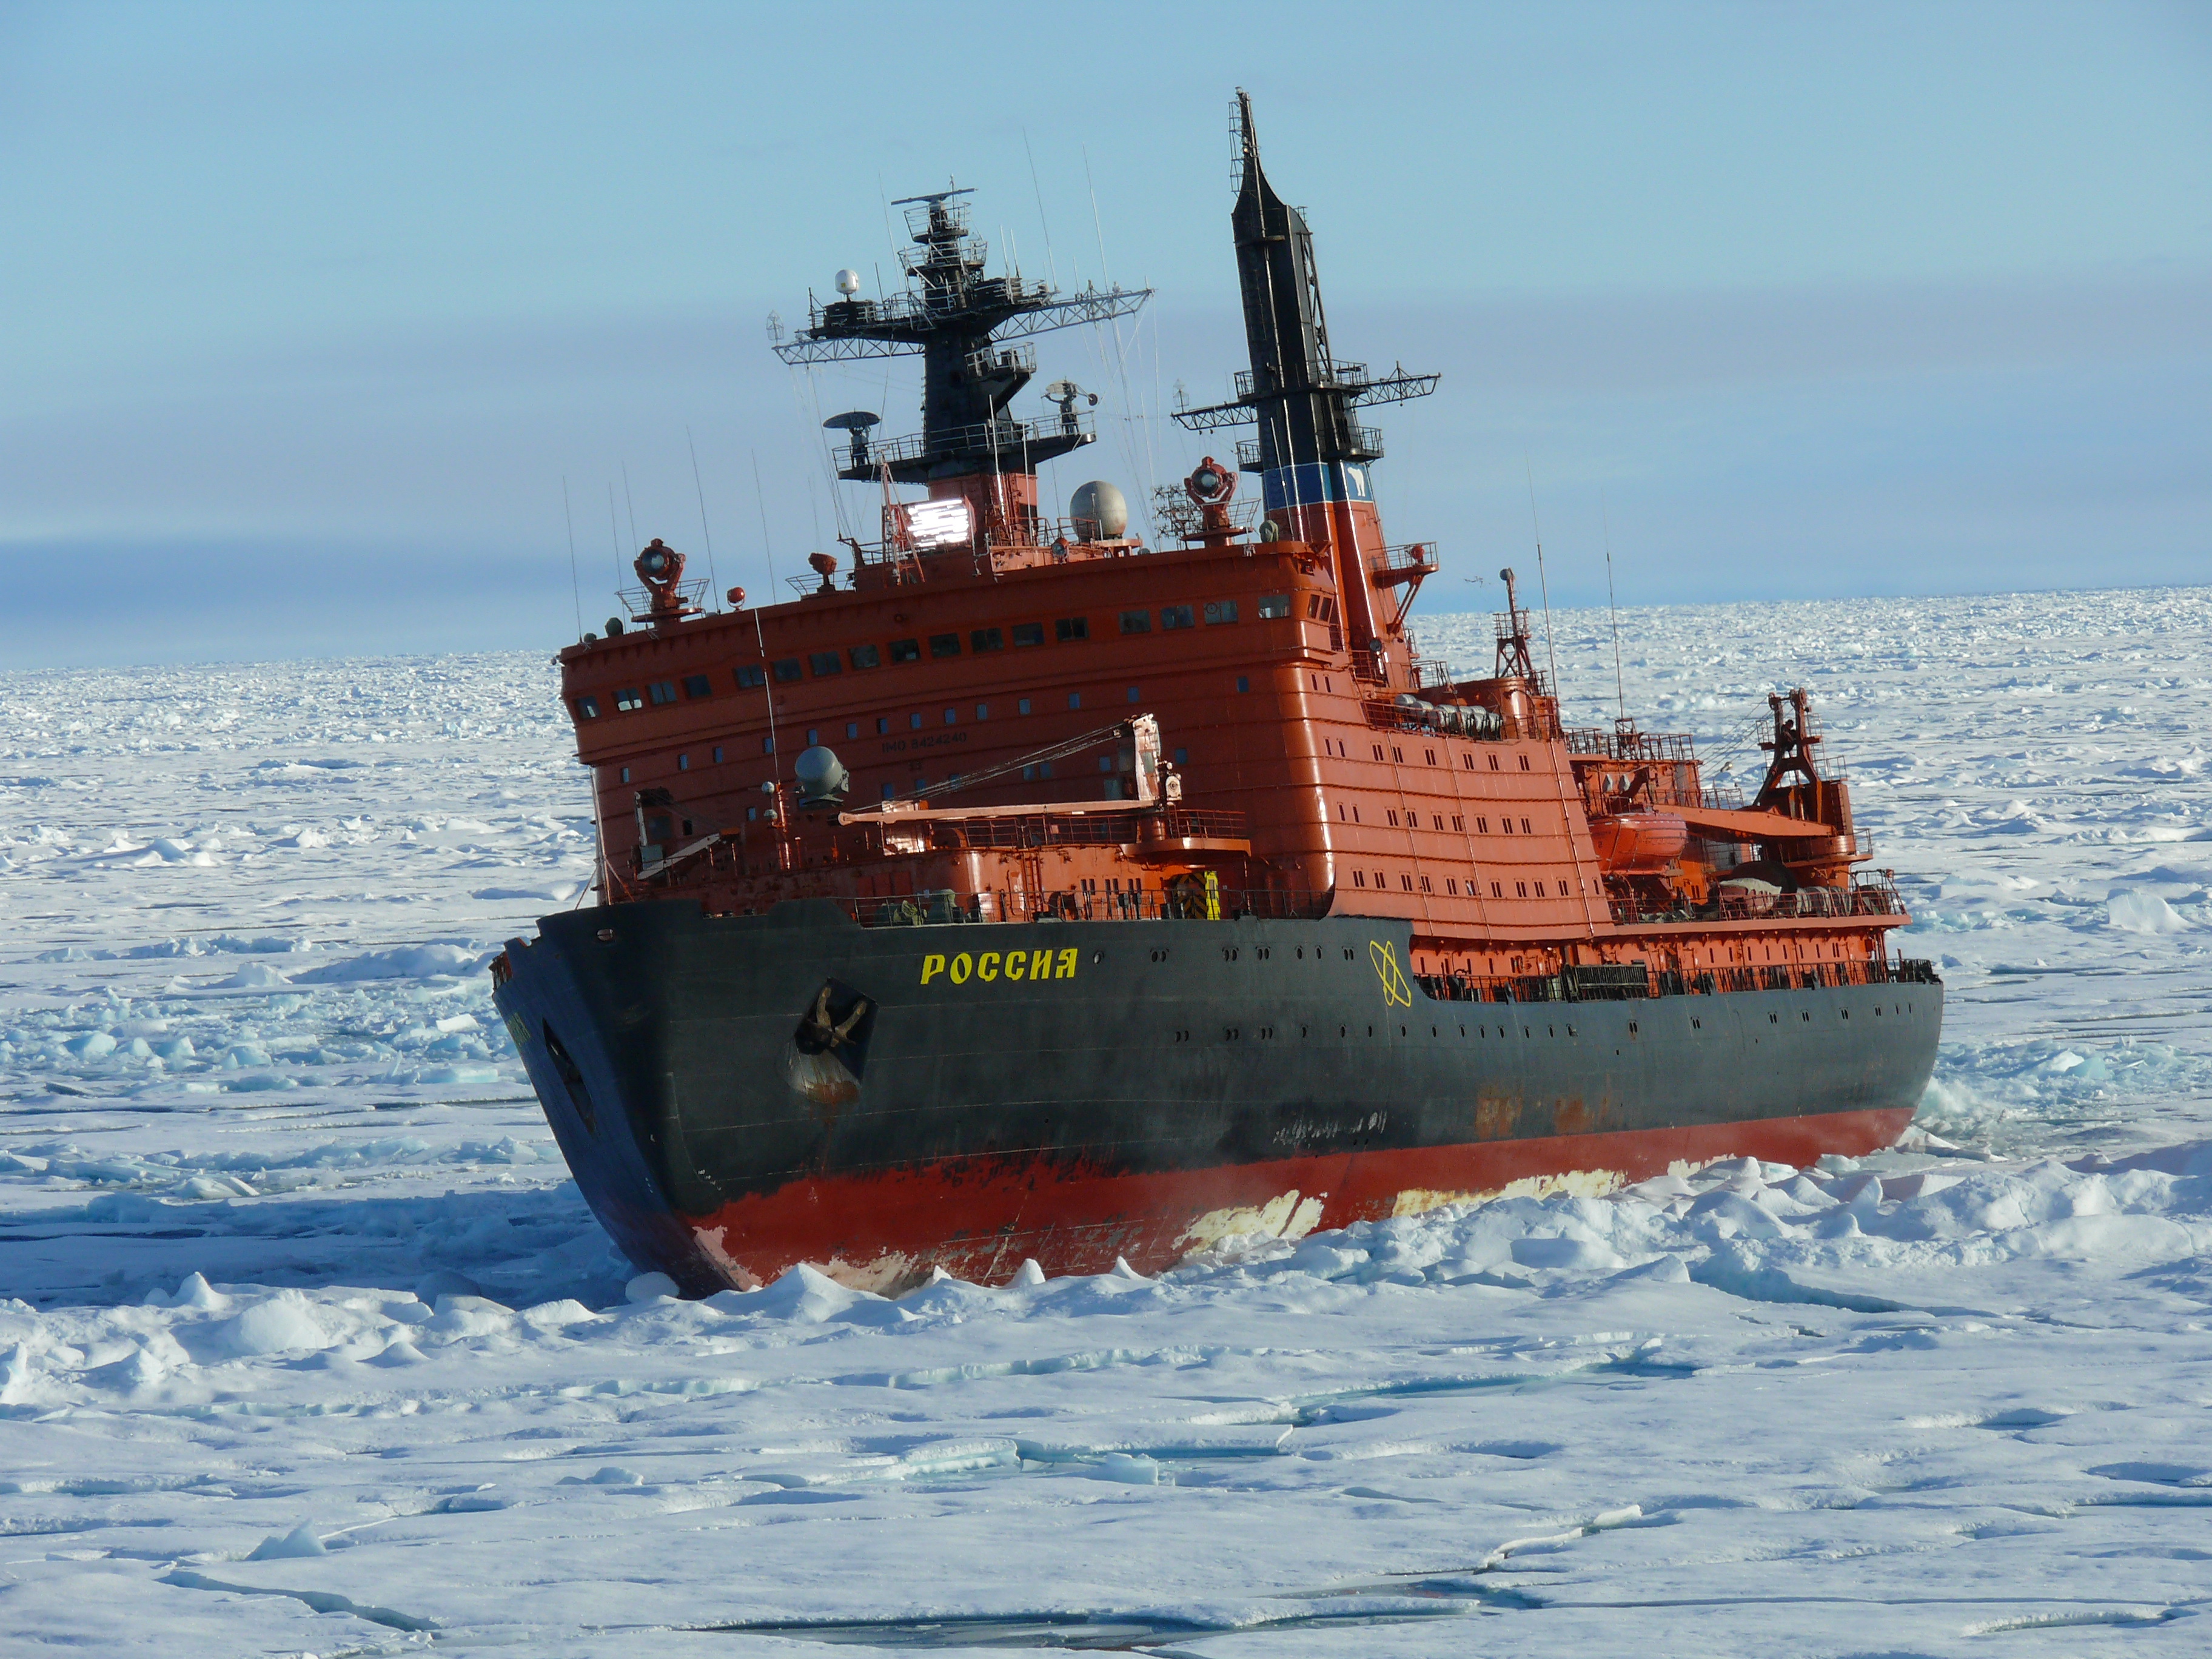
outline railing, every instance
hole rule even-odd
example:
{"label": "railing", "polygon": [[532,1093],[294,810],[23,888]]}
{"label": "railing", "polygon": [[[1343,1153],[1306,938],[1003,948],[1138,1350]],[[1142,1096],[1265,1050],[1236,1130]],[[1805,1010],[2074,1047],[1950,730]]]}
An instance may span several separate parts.
{"label": "railing", "polygon": [[1640,897],[1613,898],[1608,901],[1612,921],[1621,926],[1748,920],[1779,920],[1900,915],[1905,912],[1895,889],[1885,883],[1867,882],[1847,888],[1810,887],[1768,897],[1726,894],[1702,906],[1682,906],[1663,910],[1651,910]]}
{"label": "railing", "polygon": [[1608,731],[1602,728],[1581,727],[1566,729],[1565,735],[1571,751],[1578,756],[1601,756],[1615,763],[1627,764],[1640,763],[1685,763],[1695,761],[1694,741],[1688,734]]}
{"label": "railing", "polygon": [[[1191,500],[1182,483],[1157,486],[1153,492],[1152,518],[1162,532],[1182,538],[1195,538],[1204,528],[1205,509]],[[1249,531],[1259,516],[1261,503],[1256,496],[1229,502],[1219,510],[1229,529],[1241,532]]]}
{"label": "railing", "polygon": [[983,452],[1014,455],[1030,445],[1072,435],[1090,441],[1096,440],[1095,420],[1088,415],[1074,415],[1043,423],[1001,418],[933,433],[917,434],[887,442],[853,447],[850,465],[871,467],[879,463],[895,465],[940,455],[955,456]]}
{"label": "railing", "polygon": [[[1361,705],[1370,729],[1419,733],[1471,741],[1542,741],[1557,735],[1540,716],[1524,721],[1473,707],[1451,711],[1420,702],[1391,703],[1370,699]],[[1451,716],[1455,713],[1459,722],[1455,727]]]}
{"label": "railing", "polygon": [[[1354,424],[1347,428],[1349,455],[1347,459],[1364,461],[1381,459],[1385,454],[1380,428]],[[1256,472],[1261,470],[1261,453],[1260,440],[1255,439],[1240,439],[1235,446],[1239,471]],[[1278,466],[1292,464],[1278,458]],[[1310,461],[1313,458],[1310,455],[1299,459],[1301,462]]]}
{"label": "railing", "polygon": [[933,850],[1024,849],[1054,845],[1121,846],[1182,839],[1243,841],[1249,839],[1247,815],[1241,811],[1169,807],[1152,813],[1047,814],[954,818],[914,818],[889,813],[869,825],[893,836],[927,833]]}
{"label": "railing", "polygon": [[862,927],[1016,923],[1042,921],[1093,921],[1267,920],[1316,920],[1328,914],[1330,896],[1295,890],[1206,889],[1194,883],[1164,890],[1104,892],[1075,888],[1032,890],[1011,888],[965,893],[947,888],[883,897],[836,896],[827,899]]}
{"label": "railing", "polygon": [[1482,976],[1462,975],[1417,975],[1413,977],[1426,996],[1439,1001],[1514,1004],[1583,1002],[1899,983],[1942,984],[1932,963],[1923,960],[1876,958],[1869,961],[1835,962],[1783,967],[1732,968],[1686,975],[1644,965],[1570,965],[1555,975]]}
{"label": "railing", "polygon": [[[656,614],[653,608],[656,596],[653,589],[643,586],[617,588],[617,595],[635,622],[652,621]],[[685,580],[676,586],[677,609],[659,615],[697,613],[702,610],[708,586],[706,578]]]}

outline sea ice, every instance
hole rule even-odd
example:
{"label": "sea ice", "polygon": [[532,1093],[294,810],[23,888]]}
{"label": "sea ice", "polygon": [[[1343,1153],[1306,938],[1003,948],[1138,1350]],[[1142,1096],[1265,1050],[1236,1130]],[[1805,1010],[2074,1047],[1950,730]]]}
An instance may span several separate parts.
{"label": "sea ice", "polygon": [[[0,1525],[12,1542],[0,1613],[16,1644],[184,1654],[501,1650],[562,1655],[804,1652],[830,1638],[890,1647],[1109,1643],[1229,1659],[1487,1650],[1853,1654],[2199,1650],[2211,1480],[2200,1419],[2212,1313],[2212,821],[2201,734],[2212,719],[2212,591],[1668,609],[1623,613],[1628,700],[1754,784],[1765,693],[1808,679],[1866,826],[1917,914],[1902,948],[1942,961],[1950,1000],[1939,1073],[1903,1149],[1800,1171],[1742,1159],[1591,1196],[1520,1197],[1239,1249],[1160,1275],[933,1284],[890,1302],[802,1269],[763,1289],[684,1303],[616,1255],[568,1181],[487,993],[489,954],[590,878],[590,810],[544,659],[507,657],[0,676],[19,720],[0,753]],[[1553,645],[1579,720],[1610,719],[1611,636],[1603,615],[1557,613]],[[1424,623],[1424,642],[1472,670],[1491,647],[1486,618]]]}

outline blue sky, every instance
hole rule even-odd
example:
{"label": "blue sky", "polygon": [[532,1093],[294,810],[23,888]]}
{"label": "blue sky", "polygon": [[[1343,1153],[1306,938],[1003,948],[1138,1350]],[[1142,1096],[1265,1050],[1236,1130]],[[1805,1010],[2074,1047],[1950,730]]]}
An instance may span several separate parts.
{"label": "blue sky", "polygon": [[1437,397],[1382,416],[1390,451],[1377,473],[1394,539],[1435,538],[1448,559],[1423,608],[1487,607],[1492,594],[1461,580],[1527,558],[1533,471],[1557,602],[1601,597],[1607,526],[1625,602],[2149,583],[2212,578],[2212,9],[2196,5],[1160,6],[155,6],[0,4],[0,658],[25,665],[555,644],[575,631],[562,483],[573,504],[587,626],[610,610],[616,540],[657,534],[702,556],[695,442],[720,580],[763,590],[836,530],[815,421],[857,403],[916,425],[913,365],[805,381],[768,353],[766,315],[795,318],[838,267],[892,268],[884,201],[954,177],[977,188],[976,227],[1030,275],[1151,283],[1158,295],[1136,328],[1047,337],[1044,365],[1099,390],[1109,440],[1047,479],[1055,500],[1096,474],[1139,496],[1203,451],[1158,416],[1178,381],[1211,398],[1242,358],[1228,228],[1230,94],[1250,89],[1272,176],[1312,215],[1339,351],[1445,373]]}

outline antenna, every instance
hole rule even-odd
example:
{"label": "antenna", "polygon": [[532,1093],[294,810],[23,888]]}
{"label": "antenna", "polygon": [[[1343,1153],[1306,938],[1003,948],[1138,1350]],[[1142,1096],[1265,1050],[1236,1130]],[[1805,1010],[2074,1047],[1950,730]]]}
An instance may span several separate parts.
{"label": "antenna", "polygon": [[634,501],[632,497],[626,460],[621,463],[625,505],[628,510],[633,546],[640,546],[635,520]]}
{"label": "antenna", "polygon": [[1619,719],[1625,723],[1625,684],[1622,672],[1620,640],[1613,581],[1613,562],[1609,546],[1609,514],[1601,491],[1601,500],[1605,533],[1605,548],[1608,581],[1608,600],[1616,661],[1617,708]]}
{"label": "antenna", "polygon": [[699,466],[696,456],[696,444],[690,427],[687,423],[686,433],[695,477],[695,489],[697,492],[702,526],[702,537],[709,564],[709,592],[716,609],[720,607],[721,592],[715,569]]}
{"label": "antenna", "polygon": [[[757,502],[762,530],[763,550],[770,580],[770,593],[774,593],[775,571],[757,448],[751,452],[751,463],[756,482]],[[775,720],[775,681],[771,674],[766,687],[772,768],[779,794],[778,805],[780,815],[781,753]],[[763,606],[754,606],[757,639],[763,667],[767,665],[763,630],[760,613]]]}
{"label": "antenna", "polygon": [[1559,691],[1548,601],[1548,588],[1533,483],[1533,467],[1524,451],[1524,469],[1527,472],[1531,504],[1532,525],[1535,532],[1535,547],[1540,573],[1540,587],[1544,608],[1547,648],[1552,694],[1555,698]]}
{"label": "antenna", "polygon": [[614,554],[614,566],[617,591],[622,586],[622,544],[612,480],[608,484],[609,492],[611,541]]}
{"label": "antenna", "polygon": [[574,538],[572,510],[568,481],[564,473],[562,477],[563,503],[572,573],[572,594],[574,605],[578,635],[580,641],[583,633],[580,612],[580,584]]}

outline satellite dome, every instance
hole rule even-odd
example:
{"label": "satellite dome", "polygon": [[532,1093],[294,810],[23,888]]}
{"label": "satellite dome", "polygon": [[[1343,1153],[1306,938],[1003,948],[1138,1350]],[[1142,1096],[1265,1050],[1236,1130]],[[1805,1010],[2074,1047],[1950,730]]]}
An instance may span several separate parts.
{"label": "satellite dome", "polygon": [[817,809],[842,805],[850,786],[849,775],[832,750],[819,745],[808,748],[797,758],[793,769],[804,806]]}
{"label": "satellite dome", "polygon": [[1084,483],[1075,491],[1070,503],[1069,516],[1079,539],[1089,541],[1121,538],[1126,533],[1128,521],[1127,503],[1120,489],[1110,483],[1095,480]]}
{"label": "satellite dome", "polygon": [[840,293],[848,297],[857,294],[860,287],[860,278],[857,271],[849,268],[839,269],[836,276],[835,284]]}

